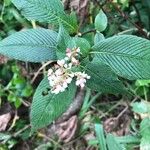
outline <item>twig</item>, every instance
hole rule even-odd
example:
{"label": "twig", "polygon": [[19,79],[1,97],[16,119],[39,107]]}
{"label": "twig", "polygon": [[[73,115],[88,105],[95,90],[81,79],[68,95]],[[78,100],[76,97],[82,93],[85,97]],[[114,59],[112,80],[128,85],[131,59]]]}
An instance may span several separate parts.
{"label": "twig", "polygon": [[9,131],[15,126],[16,122],[19,118],[17,113],[17,109],[15,112],[15,115],[12,123],[9,129],[7,130]]}
{"label": "twig", "polygon": [[118,11],[123,18],[128,21],[137,28],[140,33],[145,36],[145,38],[149,39],[147,33],[139,26],[130,20],[130,18],[123,12],[121,10],[116,4],[111,1],[113,0],[110,0],[110,2],[114,8]]}
{"label": "twig", "polygon": [[138,9],[135,3],[135,0],[131,0],[132,4],[132,5],[134,8],[136,12],[137,16],[139,20],[139,22],[143,22],[141,21],[141,17]]}
{"label": "twig", "polygon": [[21,129],[17,132],[13,134],[13,137],[17,137],[19,134],[23,132],[30,127],[30,125],[26,125],[25,127]]}
{"label": "twig", "polygon": [[51,61],[46,62],[48,63],[43,64],[35,74],[31,81],[31,84],[33,84],[40,72],[42,70],[47,66],[53,62]]}
{"label": "twig", "polygon": [[128,110],[128,106],[126,106],[123,110],[123,111],[119,113],[119,115],[115,118],[118,119]]}
{"label": "twig", "polygon": [[40,132],[38,132],[38,136],[42,137],[49,141],[50,141],[56,145],[54,146],[60,147],[58,148],[62,148],[62,146],[57,142],[51,138],[44,134]]}
{"label": "twig", "polygon": [[2,11],[1,12],[0,19],[3,23],[3,16],[5,8],[5,1],[3,1]]}
{"label": "twig", "polygon": [[106,112],[102,115],[101,114],[100,119],[104,117],[109,114],[109,113],[115,109],[120,105],[123,104],[121,105],[125,105],[123,100],[121,99],[118,103],[114,105]]}

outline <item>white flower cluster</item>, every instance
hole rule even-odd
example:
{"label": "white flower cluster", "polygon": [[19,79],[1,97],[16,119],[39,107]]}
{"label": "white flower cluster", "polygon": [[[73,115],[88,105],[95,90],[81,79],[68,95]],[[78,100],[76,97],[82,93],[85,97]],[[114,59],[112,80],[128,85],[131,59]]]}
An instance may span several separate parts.
{"label": "white flower cluster", "polygon": [[68,86],[68,83],[69,85],[75,76],[76,78],[76,85],[82,88],[84,88],[85,84],[87,79],[90,79],[90,75],[89,77],[85,72],[74,72],[72,71],[72,67],[77,66],[79,65],[79,61],[78,58],[80,53],[80,49],[79,48],[75,48],[73,49],[67,49],[66,52],[66,57],[64,59],[60,60],[58,60],[56,65],[51,69],[48,70],[48,77],[49,83],[51,87],[51,93],[53,93],[57,94],[61,92],[64,92],[65,90]]}

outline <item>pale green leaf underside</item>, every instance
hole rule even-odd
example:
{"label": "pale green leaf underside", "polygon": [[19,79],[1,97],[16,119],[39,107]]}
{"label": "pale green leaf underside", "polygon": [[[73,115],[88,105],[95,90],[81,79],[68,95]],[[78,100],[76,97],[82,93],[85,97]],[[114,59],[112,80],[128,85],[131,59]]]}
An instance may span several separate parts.
{"label": "pale green leaf underside", "polygon": [[27,19],[32,20],[38,21],[41,22],[45,22],[55,24],[59,24],[60,21],[65,27],[69,28],[69,31],[73,31],[72,32],[76,31],[77,24],[75,24],[74,19],[75,18],[71,18],[73,17],[66,14],[65,14],[63,5],[61,1],[59,0],[11,0],[16,7],[21,11],[22,15],[24,15]]}
{"label": "pale green leaf underside", "polygon": [[93,47],[93,54],[94,52],[99,61],[103,62],[107,64],[120,76],[125,77],[129,79],[150,79],[150,41],[147,40],[142,38],[130,35],[123,35],[119,36],[115,36],[102,41],[97,44]]}
{"label": "pale green leaf underside", "polygon": [[24,61],[35,62],[39,62],[51,60],[55,60],[56,58],[56,48],[57,42],[56,37],[57,39],[57,33],[53,31],[40,28],[42,29],[31,29],[23,31],[18,32],[6,38],[0,42],[0,54],[2,54],[8,56],[8,57]]}
{"label": "pale green leaf underside", "polygon": [[47,125],[48,125],[57,119],[62,113],[66,111],[73,99],[75,95],[76,91],[76,87],[74,83],[71,83],[68,88],[68,89],[61,93],[56,95],[57,94],[50,94],[52,93],[48,90],[49,88],[49,83],[47,77],[45,77],[41,82],[36,91],[33,98],[33,101],[31,109],[31,120],[32,130],[35,131],[35,130],[46,126]]}

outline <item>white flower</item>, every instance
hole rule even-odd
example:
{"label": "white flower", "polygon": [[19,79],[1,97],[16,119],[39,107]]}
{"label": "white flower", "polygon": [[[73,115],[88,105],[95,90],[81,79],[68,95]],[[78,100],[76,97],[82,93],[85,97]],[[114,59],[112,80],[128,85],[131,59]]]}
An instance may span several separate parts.
{"label": "white flower", "polygon": [[76,85],[81,87],[81,88],[85,87],[86,79],[89,79],[91,77],[86,74],[84,73],[86,72],[76,72],[75,74],[76,78],[77,76]]}
{"label": "white flower", "polygon": [[56,94],[57,94],[61,91],[60,90],[56,88],[55,90],[51,90],[51,93]]}
{"label": "white flower", "polygon": [[75,57],[72,57],[71,62],[72,60],[72,63],[76,65],[80,63],[79,62]]}
{"label": "white flower", "polygon": [[72,78],[76,75],[72,72],[72,73],[68,75]]}
{"label": "white flower", "polygon": [[72,55],[72,53],[71,49],[67,48],[66,51],[66,55],[69,59]]}
{"label": "white flower", "polygon": [[63,66],[65,64],[65,60],[63,58],[62,60],[58,60],[57,63],[59,66]]}
{"label": "white flower", "polygon": [[71,77],[70,77],[66,79],[66,81],[68,84],[71,83],[72,79]]}
{"label": "white flower", "polygon": [[57,69],[55,72],[56,75],[58,76],[62,74],[63,74],[63,73],[62,69]]}
{"label": "white flower", "polygon": [[66,68],[68,68],[68,65],[66,64],[63,66]]}
{"label": "white flower", "polygon": [[64,81],[63,86],[64,89],[68,87],[68,85],[66,81],[65,83]]}
{"label": "white flower", "polygon": [[70,59],[67,57],[63,58],[67,61]]}
{"label": "white flower", "polygon": [[54,67],[48,70],[48,76],[49,84],[51,87],[51,93],[57,94],[61,92],[64,92],[65,90],[72,81],[74,77],[75,79],[76,77],[76,85],[82,87],[80,88],[84,88],[86,83],[87,79],[90,79],[90,75],[89,77],[85,72],[74,72],[73,73],[72,68],[77,66],[79,63],[78,56],[80,52],[80,48],[76,48],[72,49],[67,49],[66,52],[66,57],[63,59],[57,61],[57,64],[54,65]]}
{"label": "white flower", "polygon": [[68,65],[68,69],[71,69],[72,67],[72,63],[69,63]]}
{"label": "white flower", "polygon": [[69,59],[70,58],[72,54],[71,53],[67,53],[66,55]]}
{"label": "white flower", "polygon": [[79,53],[80,52],[80,48],[79,47],[75,50]]}
{"label": "white flower", "polygon": [[48,71],[48,76],[50,76],[53,72],[52,68],[51,70],[50,68]]}

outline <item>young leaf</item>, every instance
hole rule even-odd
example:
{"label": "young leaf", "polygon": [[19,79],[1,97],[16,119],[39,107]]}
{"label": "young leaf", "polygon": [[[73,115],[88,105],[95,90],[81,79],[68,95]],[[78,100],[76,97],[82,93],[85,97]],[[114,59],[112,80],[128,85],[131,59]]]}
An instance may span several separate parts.
{"label": "young leaf", "polygon": [[112,70],[111,69],[110,67],[105,64],[98,62],[95,58],[95,60],[88,64],[85,69],[87,74],[91,76],[91,79],[87,80],[87,86],[91,89],[96,91],[100,91],[104,93],[121,93],[125,92],[125,89],[123,85],[119,80]]}
{"label": "young leaf", "polygon": [[119,36],[115,36],[102,41],[97,44],[93,47],[94,52],[96,57],[98,58],[99,62],[103,62],[109,65],[118,75],[132,80],[133,79],[150,79],[150,41],[147,40],[142,38],[130,35],[121,35]]}
{"label": "young leaf", "polygon": [[66,111],[73,99],[75,95],[76,91],[76,87],[74,83],[71,83],[66,91],[63,92],[59,94],[51,94],[50,90],[49,89],[49,82],[46,76],[41,82],[36,91],[33,98],[33,102],[31,108],[31,121],[32,131],[36,131],[35,130],[46,126],[56,120],[62,113]]}
{"label": "young leaf", "polygon": [[18,9],[21,10],[22,13],[27,19],[32,20],[38,21],[41,22],[45,22],[49,23],[56,24],[58,25],[60,21],[69,31],[73,32],[76,32],[77,28],[77,24],[75,20],[76,20],[75,16],[71,14],[70,16],[66,14],[65,14],[63,5],[61,1],[59,0],[11,0]]}
{"label": "young leaf", "polygon": [[100,124],[95,124],[95,130],[96,134],[99,144],[99,149],[102,150],[107,150],[106,145],[106,140],[104,134],[103,126]]}
{"label": "young leaf", "polygon": [[142,114],[144,114],[149,113],[150,115],[150,103],[146,101],[140,101],[142,102],[137,102],[131,103],[132,109],[135,113]]}
{"label": "young leaf", "polygon": [[96,17],[95,20],[95,26],[96,30],[100,31],[101,32],[105,30],[107,26],[108,22],[107,17],[103,11],[101,9],[99,13]]}
{"label": "young leaf", "polygon": [[94,44],[96,44],[100,42],[100,41],[105,39],[104,35],[102,33],[98,32],[97,32],[94,38]]}
{"label": "young leaf", "polygon": [[79,37],[75,37],[73,38],[72,39],[72,40],[68,46],[70,48],[79,47],[81,51],[83,57],[84,56],[85,58],[85,55],[86,57],[89,52],[91,48],[91,46],[87,40],[83,38]]}
{"label": "young leaf", "polygon": [[150,81],[150,80],[136,80],[135,84],[137,87],[141,87],[145,86],[149,87]]}
{"label": "young leaf", "polygon": [[18,32],[8,37],[0,42],[0,54],[2,54],[12,58],[24,61],[37,62],[39,62],[51,60],[55,60],[56,58],[56,47],[57,43],[56,39],[57,37],[57,33],[53,31],[45,29],[28,29],[30,30],[22,31]]}

